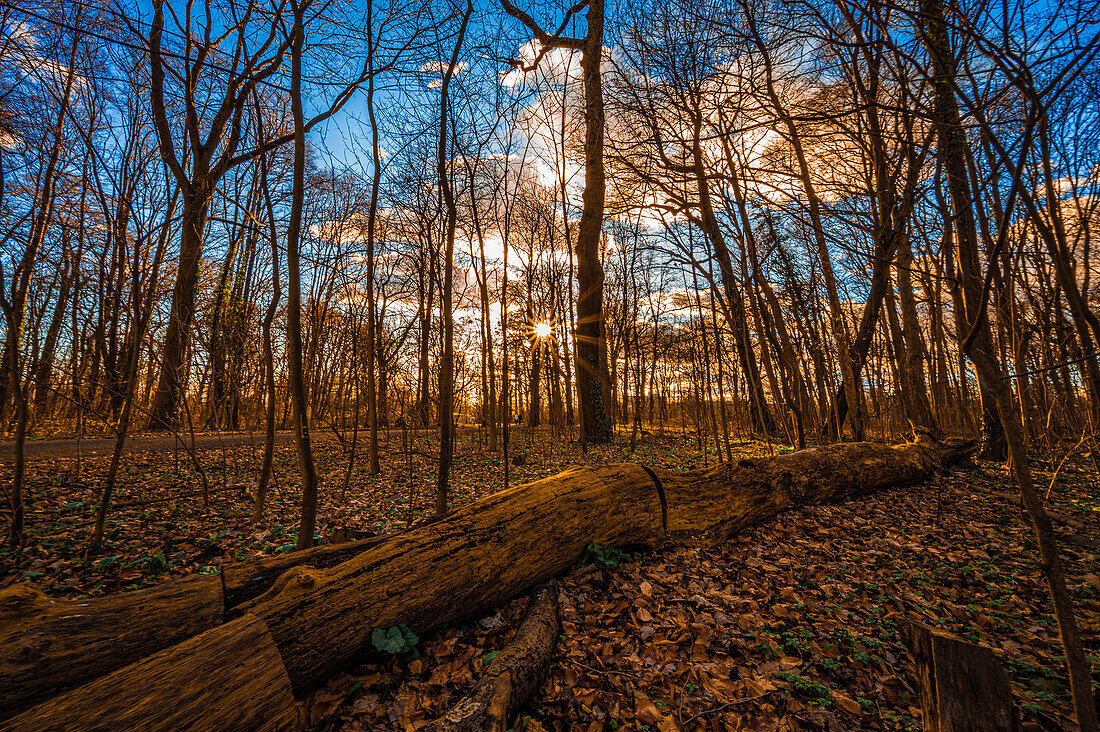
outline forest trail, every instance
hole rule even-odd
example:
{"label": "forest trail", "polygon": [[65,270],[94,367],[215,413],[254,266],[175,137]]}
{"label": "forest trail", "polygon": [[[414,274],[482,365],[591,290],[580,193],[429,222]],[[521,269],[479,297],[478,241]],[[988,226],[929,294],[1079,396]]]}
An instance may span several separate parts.
{"label": "forest trail", "polygon": [[[57,459],[73,457],[78,445],[82,454],[93,457],[112,454],[117,439],[111,437],[79,440],[71,439],[27,441],[25,448],[27,459]],[[179,449],[184,452],[190,445],[190,438],[179,439],[173,436],[149,435],[129,436],[125,441],[124,454],[131,454],[141,452],[169,452]],[[223,447],[233,447],[255,443],[258,448],[263,447],[263,435],[259,433],[231,433],[227,434],[203,434],[194,436],[196,447],[201,450]],[[14,444],[8,441],[0,443],[0,460],[11,460],[14,456]],[[289,431],[275,433],[277,445],[292,442],[294,433]]]}
{"label": "forest trail", "polygon": [[[64,459],[74,457],[78,446],[82,455],[91,457],[108,456],[113,452],[116,439],[112,437],[104,438],[41,440],[28,441],[25,446],[26,457],[30,460]],[[185,453],[192,441],[188,435],[182,437],[148,434],[127,437],[124,448],[124,455],[145,452],[171,452],[178,449]],[[231,433],[210,433],[196,434],[194,440],[196,449],[205,450],[253,445],[262,450],[264,437],[260,432],[235,432]],[[0,462],[13,460],[14,456],[14,442],[4,440],[0,445]],[[295,432],[288,430],[277,432],[275,438],[276,444],[292,444]],[[312,438],[323,442],[335,439],[331,431],[313,433]],[[400,437],[402,430],[381,430],[381,436]],[[426,434],[428,430],[409,430],[410,434]],[[365,432],[360,434],[360,444],[366,446]]]}

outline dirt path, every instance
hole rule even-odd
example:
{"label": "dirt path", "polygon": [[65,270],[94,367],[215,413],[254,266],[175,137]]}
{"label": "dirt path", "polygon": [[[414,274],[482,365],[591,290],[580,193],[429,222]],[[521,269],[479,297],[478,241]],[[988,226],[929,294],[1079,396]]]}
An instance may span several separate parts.
{"label": "dirt path", "polygon": [[[182,441],[171,435],[139,435],[128,437],[124,449],[125,454],[144,452],[171,452],[178,448],[183,452],[190,444],[190,437],[185,435]],[[59,439],[55,440],[28,440],[25,447],[25,453],[28,460],[59,459],[74,457],[78,448],[78,441],[74,439]],[[246,433],[198,434],[194,438],[197,449],[204,450],[253,444],[260,448],[263,444],[264,436],[262,432]],[[79,441],[80,455],[87,456],[110,455],[114,449],[115,437],[84,439]],[[9,441],[0,442],[0,462],[10,462],[14,457],[14,443]],[[276,432],[276,445],[293,443],[294,431]],[[327,442],[336,440],[330,432],[313,431],[311,437],[314,442]],[[381,438],[401,436],[402,430],[380,431]],[[360,431],[360,445],[366,446],[366,431]],[[435,430],[410,430],[410,434],[434,433]]]}
{"label": "dirt path", "polygon": [[[75,456],[78,445],[78,441],[74,439],[35,440],[26,442],[25,451],[27,459],[61,459]],[[150,451],[157,452],[171,452],[178,447],[182,452],[190,443],[189,437],[182,442],[173,436],[151,435],[139,435],[127,438],[124,451],[130,453]],[[254,442],[259,446],[263,444],[263,433],[230,433],[226,434],[203,434],[194,436],[196,447],[203,450],[225,446],[229,447]],[[115,437],[79,440],[79,451],[85,456],[108,455],[114,450]],[[4,441],[0,446],[0,461],[11,461],[14,456],[14,443]],[[288,443],[293,440],[293,431],[276,433],[276,444]]]}

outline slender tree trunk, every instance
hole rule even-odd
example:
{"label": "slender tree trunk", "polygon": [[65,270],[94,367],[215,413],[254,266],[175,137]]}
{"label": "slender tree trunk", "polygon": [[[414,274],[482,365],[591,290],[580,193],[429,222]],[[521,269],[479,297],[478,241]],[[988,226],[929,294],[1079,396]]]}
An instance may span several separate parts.
{"label": "slender tree trunk", "polygon": [[590,0],[587,13],[587,32],[581,52],[581,66],[584,82],[585,110],[585,185],[582,197],[582,211],[576,243],[578,293],[575,354],[578,396],[583,405],[582,414],[585,442],[604,443],[611,441],[612,433],[609,407],[611,400],[611,387],[607,372],[606,338],[603,305],[604,271],[600,260],[599,247],[602,233],[605,199],[605,176],[603,158],[604,134],[604,109],[601,70],[603,48],[604,0]]}
{"label": "slender tree trunk", "polygon": [[[376,377],[379,361],[374,345],[378,337],[375,284],[375,244],[379,190],[381,177],[381,154],[378,127],[374,105],[374,92],[375,84],[373,68],[374,38],[372,30],[368,52],[370,54],[367,105],[372,137],[372,160],[373,164],[370,206],[368,212],[367,269],[367,337],[369,346],[367,350],[368,370],[367,396],[368,402],[368,420],[370,428],[369,449],[370,473],[377,476],[381,473],[379,454],[378,429],[379,418],[377,381]],[[373,5],[368,2],[368,10]]]}
{"label": "slender tree trunk", "polygon": [[1025,447],[1024,435],[1008,381],[995,357],[987,320],[983,319],[980,298],[984,297],[970,185],[965,166],[966,140],[955,95],[956,63],[948,32],[942,0],[921,0],[921,9],[925,25],[922,36],[933,66],[934,122],[949,189],[956,234],[955,250],[959,266],[956,308],[961,311],[968,331],[973,329],[975,337],[962,340],[978,374],[979,381],[991,396],[1002,425],[1023,505],[1029,515],[1039,548],[1042,571],[1049,587],[1064,649],[1078,726],[1085,732],[1094,732],[1100,727],[1091,687],[1091,673],[1076,621],[1073,600],[1066,585],[1062,563],[1050,519],[1036,490]]}
{"label": "slender tree trunk", "polygon": [[933,429],[939,428],[930,403],[924,373],[924,364],[927,359],[927,353],[918,318],[917,308],[912,283],[912,271],[914,259],[908,237],[904,237],[899,244],[896,264],[898,297],[901,311],[901,333],[905,351],[900,368],[904,373],[909,390],[906,400],[910,420],[916,426]]}
{"label": "slender tree trunk", "polygon": [[436,502],[436,514],[442,516],[448,512],[449,479],[454,447],[454,428],[453,399],[454,395],[453,301],[454,248],[458,213],[451,181],[450,168],[447,156],[448,144],[447,118],[449,113],[448,98],[449,87],[461,53],[468,24],[473,12],[472,0],[468,0],[448,66],[443,76],[441,87],[438,156],[437,160],[439,183],[445,208],[445,236],[442,292],[443,353],[440,365],[439,386],[440,455]]}
{"label": "slender tree trunk", "polygon": [[288,379],[302,483],[302,510],[296,549],[308,549],[313,545],[320,480],[314,462],[309,431],[309,401],[308,386],[304,377],[301,314],[300,247],[305,188],[306,145],[301,91],[302,53],[304,42],[304,15],[311,1],[292,0],[294,22],[292,42],[291,101],[294,123],[293,174],[292,198],[287,234],[288,300],[287,307],[287,345]]}
{"label": "slender tree trunk", "polygon": [[752,345],[749,341],[743,295],[736,282],[731,256],[714,211],[702,155],[701,120],[696,118],[692,146],[694,163],[693,172],[698,193],[702,228],[712,247],[718,263],[731,321],[731,326],[749,393],[750,418],[754,429],[767,434],[775,430],[775,422],[765,398],[758,364]]}

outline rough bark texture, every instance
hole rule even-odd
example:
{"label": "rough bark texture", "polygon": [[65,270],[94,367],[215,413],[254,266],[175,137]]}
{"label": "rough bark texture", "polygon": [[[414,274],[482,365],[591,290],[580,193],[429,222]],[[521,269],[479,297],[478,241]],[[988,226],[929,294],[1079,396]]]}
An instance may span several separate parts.
{"label": "rough bark texture", "polygon": [[606,336],[603,312],[604,272],[599,252],[605,208],[604,134],[605,120],[601,68],[603,57],[605,0],[590,0],[587,12],[587,33],[580,46],[585,105],[584,184],[582,195],[582,212],[578,227],[575,254],[577,262],[576,341],[575,353],[578,397],[581,405],[583,441],[606,444],[611,438],[611,390],[607,367]]}
{"label": "rough bark texture", "polygon": [[192,732],[220,730],[295,730],[300,727],[295,703],[281,659],[263,622],[252,616],[246,616],[205,632],[37,706],[0,724],[0,732],[119,730],[188,730]]}
{"label": "rough bark texture", "polygon": [[0,591],[0,718],[21,711],[64,690],[92,681],[135,661],[215,627],[224,621],[221,582],[217,576],[198,575],[151,588],[104,598],[81,601],[55,600],[28,586],[18,585]]}
{"label": "rough bark texture", "polygon": [[662,485],[668,508],[668,537],[676,542],[690,539],[712,546],[724,541],[739,530],[765,520],[789,508],[865,495],[889,485],[904,484],[922,480],[944,465],[970,453],[974,448],[972,441],[954,440],[940,444],[923,434],[918,442],[893,448],[871,443],[841,443],[789,453],[772,458],[757,458],[722,464],[706,471],[676,472],[656,471],[655,475]]}
{"label": "rough bark texture", "polygon": [[923,729],[927,732],[1012,732],[1020,728],[1007,675],[990,649],[962,641],[919,623],[914,623],[907,629],[915,662],[920,689]]}
{"label": "rough bark texture", "polygon": [[225,610],[231,609],[266,592],[283,573],[296,567],[307,566],[317,569],[326,569],[337,565],[387,540],[388,536],[382,535],[348,542],[324,545],[301,551],[297,551],[250,561],[223,565],[222,572]]}
{"label": "rough bark texture", "polygon": [[795,506],[867,493],[885,485],[919,480],[969,448],[969,443],[955,442],[943,445],[923,436],[917,443],[892,448],[866,443],[841,444],[685,473],[658,473],[634,464],[575,469],[491,496],[432,525],[408,532],[325,572],[302,567],[283,574],[270,591],[236,609],[265,619],[280,648],[296,691],[305,691],[321,683],[336,669],[352,664],[374,628],[405,622],[420,635],[493,608],[569,568],[589,541],[605,545],[635,544],[657,546],[671,539],[701,538],[707,544],[719,543],[736,531]]}
{"label": "rough bark texture", "polygon": [[526,702],[542,682],[557,640],[559,624],[557,601],[557,587],[552,583],[533,594],[524,620],[511,643],[496,656],[486,673],[466,696],[441,719],[428,727],[427,732],[504,732],[509,728],[509,721]]}
{"label": "rough bark texture", "polygon": [[590,540],[603,545],[643,544],[654,546],[663,541],[661,500],[647,472],[637,465],[623,464],[592,469],[578,468],[533,483],[503,491],[452,513],[444,520],[404,533],[327,571],[299,567],[284,574],[267,593],[237,608],[237,612],[256,614],[267,622],[287,664],[295,690],[302,693],[325,681],[335,669],[351,666],[369,642],[373,628],[407,623],[419,636],[491,609],[570,568]]}
{"label": "rough bark texture", "polygon": [[[0,712],[14,713],[53,693],[91,680],[219,624],[226,605],[233,615],[253,614],[267,624],[296,693],[305,693],[358,660],[374,629],[405,623],[420,635],[490,610],[569,569],[590,541],[609,546],[638,545],[657,547],[674,540],[716,545],[737,531],[796,506],[865,494],[887,485],[916,481],[972,450],[972,442],[939,443],[923,435],[916,443],[892,447],[863,443],[839,444],[684,473],[653,471],[634,463],[575,469],[490,496],[434,522],[403,533],[226,568],[224,589],[218,577],[198,577],[146,591],[80,603],[49,600],[27,588],[11,588],[0,598]],[[327,570],[301,565],[307,561],[322,566],[351,556]],[[269,590],[258,593],[281,571]]]}

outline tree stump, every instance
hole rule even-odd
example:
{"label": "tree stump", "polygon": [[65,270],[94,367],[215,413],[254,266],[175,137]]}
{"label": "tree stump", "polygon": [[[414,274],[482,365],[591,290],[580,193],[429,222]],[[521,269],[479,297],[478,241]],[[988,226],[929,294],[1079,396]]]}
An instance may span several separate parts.
{"label": "tree stump", "polygon": [[916,664],[920,691],[923,729],[928,732],[1018,732],[1020,725],[1007,675],[992,650],[959,639],[920,623],[912,621],[908,631],[911,648]]}

